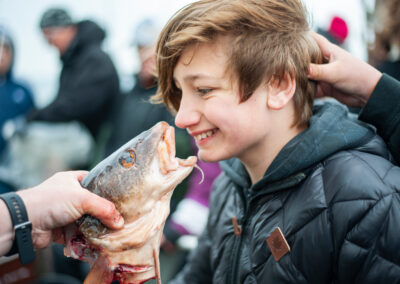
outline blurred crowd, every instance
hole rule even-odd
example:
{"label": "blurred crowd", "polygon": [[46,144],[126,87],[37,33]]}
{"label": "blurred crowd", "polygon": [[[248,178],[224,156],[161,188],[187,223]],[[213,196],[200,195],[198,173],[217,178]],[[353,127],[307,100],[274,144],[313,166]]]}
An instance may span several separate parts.
{"label": "blurred crowd", "polygon": [[[59,171],[81,169],[89,170],[132,138],[162,120],[174,126],[174,116],[164,105],[150,103],[150,97],[156,93],[157,87],[155,64],[155,45],[161,29],[154,19],[146,18],[132,29],[132,46],[136,49],[141,69],[134,76],[134,86],[127,92],[121,90],[118,73],[112,59],[101,47],[107,32],[93,20],[76,19],[62,8],[54,7],[44,12],[38,25],[48,43],[57,50],[62,63],[57,92],[53,101],[42,109],[35,105],[35,95],[29,87],[29,77],[18,81],[13,75],[13,63],[18,54],[13,42],[13,35],[4,27],[0,26],[0,194],[35,185]],[[171,201],[171,214],[166,223],[161,250],[161,269],[163,281],[167,282],[180,270],[188,253],[196,244],[196,240],[206,224],[210,193],[213,181],[221,171],[218,163],[198,162],[204,173],[204,179],[201,183],[201,173],[195,170],[175,191]],[[374,42],[369,43],[369,62],[383,72],[400,80],[400,0],[376,0]],[[52,260],[51,269],[38,277],[37,283],[82,283],[88,271],[88,264],[63,257],[62,246],[52,245],[51,250]],[[353,35],[342,15],[334,15],[328,28],[318,27],[317,31],[334,43],[346,48],[346,41]],[[178,158],[197,154],[196,145],[186,131],[176,128],[176,147]],[[46,261],[45,257],[36,261]]]}

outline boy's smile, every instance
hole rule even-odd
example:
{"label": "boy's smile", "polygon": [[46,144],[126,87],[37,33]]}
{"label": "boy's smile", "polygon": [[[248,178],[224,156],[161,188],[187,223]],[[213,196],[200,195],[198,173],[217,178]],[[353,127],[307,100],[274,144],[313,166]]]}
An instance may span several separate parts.
{"label": "boy's smile", "polygon": [[196,143],[201,144],[201,143],[205,144],[207,140],[207,138],[211,137],[216,131],[217,130],[210,130],[208,131],[203,131],[196,133],[190,133],[194,138],[196,141]]}

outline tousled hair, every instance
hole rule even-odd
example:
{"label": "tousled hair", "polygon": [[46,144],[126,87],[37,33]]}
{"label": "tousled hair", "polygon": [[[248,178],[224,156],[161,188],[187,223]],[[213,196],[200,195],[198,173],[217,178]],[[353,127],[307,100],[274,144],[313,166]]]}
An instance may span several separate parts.
{"label": "tousled hair", "polygon": [[311,35],[307,20],[307,13],[302,3],[298,0],[202,0],[188,5],[174,15],[161,32],[156,49],[158,85],[157,93],[152,99],[156,102],[163,102],[173,111],[178,111],[182,94],[174,82],[173,71],[181,55],[187,47],[200,43],[212,43],[219,36],[230,36],[233,42],[227,48],[226,52],[228,60],[227,64],[229,71],[238,81],[240,93],[240,102],[246,101],[260,84],[274,80],[281,81],[287,73],[296,83],[296,90],[294,95],[295,115],[294,125],[301,126],[307,124],[312,114],[313,101],[316,90],[316,84],[307,78],[309,62],[322,63],[322,55]]}

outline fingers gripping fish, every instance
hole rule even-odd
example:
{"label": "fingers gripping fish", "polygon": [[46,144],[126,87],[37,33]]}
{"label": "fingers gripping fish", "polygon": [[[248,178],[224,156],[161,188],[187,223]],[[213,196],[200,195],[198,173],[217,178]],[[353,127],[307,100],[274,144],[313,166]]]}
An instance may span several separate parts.
{"label": "fingers gripping fish", "polygon": [[169,212],[170,199],[174,189],[183,179],[189,175],[198,160],[193,156],[184,160],[175,157],[175,146],[174,129],[165,122],[160,122],[150,129],[142,133],[127,143],[93,168],[83,180],[82,185],[91,191],[113,202],[124,218],[125,224],[122,230],[111,230],[102,225],[98,220],[90,216],[85,216],[78,221],[78,226],[71,226],[66,233],[67,244],[64,251],[65,255],[85,261],[91,264],[91,269],[84,283],[110,283],[114,280],[118,280],[122,283],[142,283],[154,277],[161,284],[159,264],[159,250],[163,227]]}

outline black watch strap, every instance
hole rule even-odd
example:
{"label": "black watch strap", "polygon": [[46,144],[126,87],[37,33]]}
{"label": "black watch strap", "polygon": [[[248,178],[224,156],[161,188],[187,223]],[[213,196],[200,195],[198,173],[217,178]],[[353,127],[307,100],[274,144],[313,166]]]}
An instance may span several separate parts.
{"label": "black watch strap", "polygon": [[14,192],[9,192],[11,193],[1,194],[0,197],[6,204],[10,213],[15,233],[13,245],[10,251],[7,255],[11,255],[19,252],[20,263],[24,265],[29,263],[33,261],[35,256],[34,251],[31,234],[32,227],[32,223],[28,219],[28,217],[25,206],[21,198]]}

